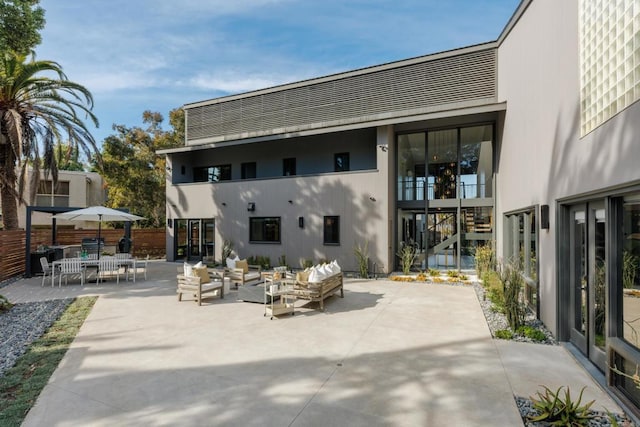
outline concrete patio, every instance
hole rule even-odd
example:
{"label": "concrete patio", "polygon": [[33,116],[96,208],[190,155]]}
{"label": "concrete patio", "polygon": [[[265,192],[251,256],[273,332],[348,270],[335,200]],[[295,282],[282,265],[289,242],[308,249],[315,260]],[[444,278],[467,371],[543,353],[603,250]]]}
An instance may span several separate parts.
{"label": "concrete patio", "polygon": [[545,385],[552,388],[567,384],[576,395],[586,385],[584,401],[595,399],[598,407],[620,413],[620,409],[563,347],[527,344],[493,340],[472,287],[357,280],[345,281],[345,298],[330,297],[324,313],[314,310],[315,305],[298,300],[295,315],[272,320],[263,316],[263,305],[236,301],[234,289],[224,300],[211,299],[200,307],[189,301],[178,302],[175,292],[176,263],[150,262],[147,281],[62,286],[40,286],[40,277],[24,279],[0,289],[12,302],[19,302],[95,294],[101,295],[78,335],[22,426],[203,425],[258,426],[441,426],[523,425],[512,395],[528,397]]}

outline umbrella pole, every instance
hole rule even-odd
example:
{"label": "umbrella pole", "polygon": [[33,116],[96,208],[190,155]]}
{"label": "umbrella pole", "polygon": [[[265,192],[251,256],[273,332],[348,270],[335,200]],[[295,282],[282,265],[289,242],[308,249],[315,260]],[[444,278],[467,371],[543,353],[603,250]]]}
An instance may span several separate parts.
{"label": "umbrella pole", "polygon": [[97,241],[98,245],[97,251],[97,255],[98,261],[100,258],[100,253],[101,235],[101,229],[102,215],[99,215],[99,222],[98,237]]}

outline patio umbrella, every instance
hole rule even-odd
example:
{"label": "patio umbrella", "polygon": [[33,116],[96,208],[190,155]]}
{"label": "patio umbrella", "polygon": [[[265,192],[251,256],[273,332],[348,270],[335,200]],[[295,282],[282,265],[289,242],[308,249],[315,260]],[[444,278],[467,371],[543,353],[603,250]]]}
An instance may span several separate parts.
{"label": "patio umbrella", "polygon": [[139,216],[118,210],[100,206],[86,207],[88,208],[79,209],[59,214],[52,216],[56,219],[60,219],[82,221],[94,221],[99,223],[98,234],[98,258],[100,254],[101,225],[103,221],[111,222],[116,221],[134,221],[143,219],[145,218]]}

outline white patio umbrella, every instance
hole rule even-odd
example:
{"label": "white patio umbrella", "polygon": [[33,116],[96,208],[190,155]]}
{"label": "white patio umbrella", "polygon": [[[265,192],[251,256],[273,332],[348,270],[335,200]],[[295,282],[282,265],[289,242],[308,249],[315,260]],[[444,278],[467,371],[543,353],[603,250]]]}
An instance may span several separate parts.
{"label": "white patio umbrella", "polygon": [[[103,221],[111,222],[114,221],[134,221],[143,219],[145,218],[133,214],[101,206],[93,206],[54,215],[53,218],[60,219],[82,221],[94,221],[99,223],[98,234],[98,248],[100,247],[101,229],[101,225]],[[98,249],[98,257],[100,252]]]}

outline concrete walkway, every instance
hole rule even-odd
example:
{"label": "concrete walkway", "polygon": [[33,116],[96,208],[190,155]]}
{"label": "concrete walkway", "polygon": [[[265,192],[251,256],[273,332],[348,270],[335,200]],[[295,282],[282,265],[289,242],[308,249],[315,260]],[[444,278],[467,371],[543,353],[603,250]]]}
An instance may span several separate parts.
{"label": "concrete walkway", "polygon": [[562,347],[526,344],[492,340],[472,287],[352,280],[345,281],[345,298],[333,297],[327,301],[325,313],[314,310],[315,305],[298,301],[295,315],[272,320],[263,316],[263,305],[235,301],[235,290],[223,300],[212,300],[200,307],[191,302],[178,302],[175,293],[176,263],[152,262],[149,266],[149,280],[128,283],[40,288],[39,278],[21,280],[0,290],[13,302],[91,294],[101,295],[78,335],[22,426],[139,426],[201,426],[205,425],[254,426],[514,426],[523,425],[512,395],[529,397],[543,384],[552,388],[568,384],[576,395],[586,384],[585,401],[596,399],[597,406],[620,412],[617,406]]}

